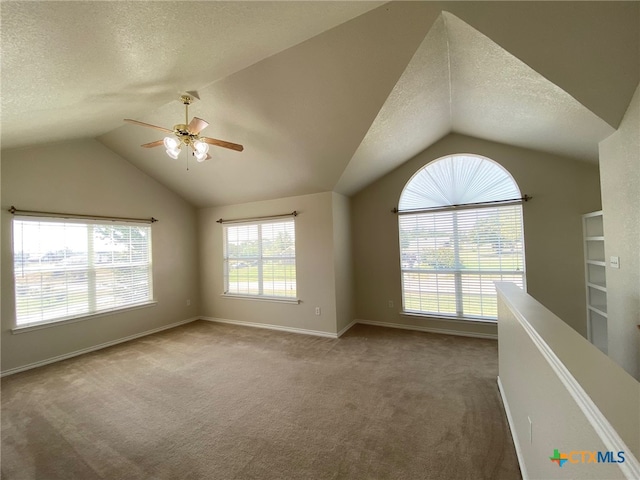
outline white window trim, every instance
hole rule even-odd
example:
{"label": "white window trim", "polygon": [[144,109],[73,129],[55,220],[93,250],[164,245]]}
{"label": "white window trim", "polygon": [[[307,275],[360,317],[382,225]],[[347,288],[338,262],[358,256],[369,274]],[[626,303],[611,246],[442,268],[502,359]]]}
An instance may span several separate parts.
{"label": "white window trim", "polygon": [[223,296],[222,297],[231,299],[265,301],[266,302],[279,303],[300,304],[301,302],[300,298],[288,297],[274,297],[258,295],[238,294],[230,293],[226,292],[219,295]]}
{"label": "white window trim", "polygon": [[[14,309],[14,326],[11,330],[12,334],[17,334],[54,326],[78,322],[103,316],[115,314],[156,305],[157,301],[153,297],[153,254],[151,237],[148,244],[149,252],[149,259],[148,263],[149,275],[149,289],[151,298],[140,302],[123,305],[112,308],[83,313],[75,315],[37,321],[21,324],[17,324],[17,311]],[[89,218],[69,218],[50,215],[41,216],[31,215],[15,215],[13,220],[32,221],[44,222],[61,224],[76,223],[91,225],[108,225],[113,224],[117,225],[150,227],[149,223],[145,222],[134,222],[126,220],[109,222],[97,218],[93,219]],[[11,250],[12,260],[11,271],[13,285],[15,290],[15,283],[14,261],[15,255],[13,243],[13,221],[11,222],[12,230],[11,236],[12,238]],[[15,291],[14,292],[14,303],[16,300]]]}
{"label": "white window trim", "polygon": [[462,323],[473,324],[484,323],[493,325],[497,324],[498,320],[484,317],[472,317],[474,316],[461,317],[453,315],[450,316],[436,313],[432,314],[415,311],[404,310],[400,312],[400,316],[412,318],[431,319]]}
{"label": "white window trim", "polygon": [[[227,254],[228,242],[227,229],[239,226],[248,226],[292,222],[295,236],[295,215],[290,219],[284,219],[280,216],[271,218],[265,218],[243,221],[238,221],[228,222],[228,225],[223,224],[222,234],[223,238],[223,288],[228,289],[229,285],[228,257]],[[225,291],[220,295],[227,298],[264,301],[278,303],[287,303],[298,304],[301,302],[298,297],[286,296],[272,296],[260,294],[236,293]],[[298,290],[297,277],[297,248],[293,257],[286,257],[290,259],[293,258],[296,275],[296,295]],[[261,292],[263,289],[263,279],[259,276],[259,285]],[[260,250],[262,250],[262,235],[258,239],[260,246]],[[258,260],[263,259],[260,254]],[[258,263],[261,269],[262,264]],[[296,243],[294,239],[294,248]]]}
{"label": "white window trim", "polygon": [[21,325],[17,325],[10,331],[14,334],[20,334],[32,331],[64,325],[94,319],[100,317],[123,313],[134,310],[156,306],[158,302],[155,299],[144,303],[126,306],[122,307],[79,316],[65,318]]}

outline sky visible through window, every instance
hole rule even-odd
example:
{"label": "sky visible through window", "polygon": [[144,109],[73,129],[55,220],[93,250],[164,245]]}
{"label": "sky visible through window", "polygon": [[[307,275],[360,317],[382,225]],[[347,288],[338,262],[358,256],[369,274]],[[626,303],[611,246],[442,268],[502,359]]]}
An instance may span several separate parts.
{"label": "sky visible through window", "polygon": [[[88,249],[87,237],[88,233],[88,225],[80,223],[61,223],[27,220],[13,220],[13,239],[14,253],[29,255],[45,254],[49,252],[55,252],[66,251],[86,254]],[[111,238],[94,236],[93,242],[95,250],[104,250],[121,249],[125,246],[113,242]]]}

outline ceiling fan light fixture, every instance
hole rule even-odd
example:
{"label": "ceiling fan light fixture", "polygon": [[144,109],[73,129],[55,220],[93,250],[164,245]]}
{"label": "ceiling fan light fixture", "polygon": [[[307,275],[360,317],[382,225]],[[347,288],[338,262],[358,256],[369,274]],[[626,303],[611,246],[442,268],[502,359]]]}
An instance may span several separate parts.
{"label": "ceiling fan light fixture", "polygon": [[194,151],[201,154],[202,155],[206,156],[207,152],[208,152],[209,148],[208,144],[198,140],[196,140],[193,144]]}
{"label": "ceiling fan light fixture", "polygon": [[176,139],[176,138],[168,136],[164,138],[163,143],[166,149],[168,150],[172,150],[179,149],[180,142]]}
{"label": "ceiling fan light fixture", "polygon": [[[200,132],[210,124],[204,120],[194,116],[189,123],[188,107],[192,101],[191,95],[182,95],[180,98],[185,107],[185,123],[180,123],[175,125],[170,129],[146,123],[131,119],[124,119],[124,121],[135,125],[147,127],[162,131],[169,135],[160,140],[147,143],[140,145],[145,148],[151,148],[164,145],[167,155],[174,159],[178,159],[183,145],[187,151],[187,155],[190,153],[195,157],[198,162],[203,162],[211,158],[208,152],[211,144],[219,147],[226,148],[240,152],[245,148],[241,145],[208,137],[200,137]],[[189,171],[188,164],[189,157],[187,156],[187,169]]]}
{"label": "ceiling fan light fixture", "polygon": [[194,151],[193,154],[198,162],[202,163],[205,159],[206,160],[207,155],[207,151],[203,152]]}
{"label": "ceiling fan light fixture", "polygon": [[174,159],[177,159],[180,153],[180,150],[179,145],[178,147],[166,150],[167,155]]}

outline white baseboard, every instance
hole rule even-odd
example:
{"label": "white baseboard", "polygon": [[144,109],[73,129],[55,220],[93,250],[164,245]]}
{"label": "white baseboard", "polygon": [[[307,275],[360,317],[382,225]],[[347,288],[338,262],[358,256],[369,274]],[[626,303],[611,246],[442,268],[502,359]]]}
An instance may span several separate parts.
{"label": "white baseboard", "polygon": [[353,320],[353,321],[336,334],[339,339],[342,335],[343,335],[351,328],[355,325],[357,324],[357,320]]}
{"label": "white baseboard", "polygon": [[198,316],[150,330],[72,352],[0,372],[0,377],[6,376],[46,365],[122,343],[169,329],[201,319],[208,321],[254,327],[330,338],[339,338],[357,323],[386,327],[435,333],[482,338],[497,339],[496,335],[466,332],[418,326],[404,325],[375,321],[357,319],[353,321],[339,332],[335,333],[276,325],[208,317]]}
{"label": "white baseboard", "polygon": [[511,434],[514,444],[519,465],[522,477],[523,480],[528,480],[528,475],[524,461],[520,444],[515,427],[509,406],[503,388],[499,375],[497,378],[497,382],[500,394],[506,415]]}
{"label": "white baseboard", "polygon": [[497,334],[491,334],[476,332],[461,331],[422,326],[408,325],[399,324],[376,321],[358,319],[353,322],[357,323],[378,326],[401,329],[433,333],[468,337],[488,339],[497,340]]}
{"label": "white baseboard", "polygon": [[441,334],[453,335],[477,338],[491,339],[496,340],[498,335],[434,328],[421,326],[405,325],[375,321],[356,319],[337,333],[334,333],[276,325],[244,321],[201,316],[200,319],[208,321],[245,326],[275,330],[301,334],[320,336],[330,338],[339,338],[343,335],[356,324],[363,324],[401,329],[418,331]]}
{"label": "white baseboard", "polygon": [[338,334],[328,332],[291,327],[287,327],[278,325],[258,323],[238,320],[223,319],[214,317],[207,317],[201,316],[200,319],[213,322],[260,328],[272,330],[283,331],[293,333],[319,336],[329,338],[338,338]]}
{"label": "white baseboard", "polygon": [[22,366],[6,370],[0,373],[0,377],[2,377],[10,375],[67,359],[87,353],[105,348],[122,343],[169,329],[198,320],[201,317],[194,317],[188,319],[132,335],[75,351]]}

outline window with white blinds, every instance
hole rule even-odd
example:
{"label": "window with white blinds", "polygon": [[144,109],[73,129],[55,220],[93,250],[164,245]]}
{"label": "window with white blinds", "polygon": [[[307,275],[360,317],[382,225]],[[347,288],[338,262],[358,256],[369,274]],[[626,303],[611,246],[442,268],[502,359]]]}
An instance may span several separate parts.
{"label": "window with white blinds", "polygon": [[16,313],[16,326],[59,321],[152,302],[151,226],[147,225],[130,224],[100,223],[51,219],[15,218],[13,222],[13,243]]}
{"label": "window with white blinds", "polygon": [[501,166],[485,158],[467,155],[457,155],[435,161],[423,168],[409,181],[402,194],[399,206],[399,233],[404,311],[461,318],[493,320],[497,318],[497,298],[494,281],[511,281],[524,288],[525,272],[522,208],[518,200],[521,196],[515,181]]}
{"label": "window with white blinds", "polygon": [[225,294],[274,298],[295,299],[297,295],[296,288],[295,221],[291,220],[266,221],[227,225],[223,225],[224,245],[224,282]]}

